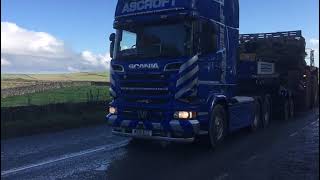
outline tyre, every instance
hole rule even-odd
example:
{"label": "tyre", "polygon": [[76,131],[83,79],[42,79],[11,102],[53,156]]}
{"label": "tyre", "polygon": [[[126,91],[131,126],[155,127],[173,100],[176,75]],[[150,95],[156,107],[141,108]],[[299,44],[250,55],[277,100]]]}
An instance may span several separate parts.
{"label": "tyre", "polygon": [[289,114],[290,109],[289,100],[286,98],[284,101],[283,106],[283,110],[281,116],[282,114],[282,119],[285,121],[289,120],[290,112]]}
{"label": "tyre", "polygon": [[130,145],[137,146],[141,146],[147,144],[147,142],[148,140],[136,138],[132,138],[130,142]]}
{"label": "tyre", "polygon": [[293,98],[289,98],[289,118],[293,118],[295,114],[294,113],[295,111]]}
{"label": "tyre", "polygon": [[255,111],[254,115],[254,119],[251,124],[250,129],[253,132],[257,131],[259,128],[260,126],[261,128],[261,109],[260,104],[258,100],[255,100],[254,111]]}
{"label": "tyre", "polygon": [[214,149],[218,144],[222,142],[226,134],[226,115],[225,108],[221,105],[216,105],[212,113],[209,124],[209,137],[211,148],[213,148]]}
{"label": "tyre", "polygon": [[267,96],[265,96],[263,105],[262,120],[262,124],[264,128],[268,127],[269,124],[271,119],[271,112],[272,114],[271,109],[272,109],[271,104],[271,98],[268,94]]}

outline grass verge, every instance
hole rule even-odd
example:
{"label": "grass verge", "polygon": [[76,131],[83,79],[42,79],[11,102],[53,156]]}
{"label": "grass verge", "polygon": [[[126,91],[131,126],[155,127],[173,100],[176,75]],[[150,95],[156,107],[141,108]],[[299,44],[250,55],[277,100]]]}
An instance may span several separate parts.
{"label": "grass verge", "polygon": [[32,135],[42,133],[46,133],[59,131],[67,129],[77,128],[82,127],[86,127],[92,125],[102,124],[106,123],[105,119],[107,102],[102,102],[98,103],[88,103],[66,104],[59,104],[43,106],[16,107],[6,108],[1,108],[1,139]]}
{"label": "grass verge", "polygon": [[37,106],[50,104],[65,103],[78,103],[82,102],[101,101],[106,101],[110,99],[109,92],[109,88],[105,86],[76,86],[74,87],[69,87],[58,89],[54,89],[36,93],[28,94],[20,96],[16,96],[1,98],[1,108],[6,107],[28,106],[33,105],[37,105]]}

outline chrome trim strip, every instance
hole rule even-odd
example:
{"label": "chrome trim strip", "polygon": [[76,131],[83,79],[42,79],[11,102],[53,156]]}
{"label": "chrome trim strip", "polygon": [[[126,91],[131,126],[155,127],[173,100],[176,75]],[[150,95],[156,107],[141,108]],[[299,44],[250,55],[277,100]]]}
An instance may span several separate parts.
{"label": "chrome trim strip", "polygon": [[128,127],[131,121],[127,120],[123,120],[121,123],[120,127]]}
{"label": "chrome trim strip", "polygon": [[149,136],[151,137],[145,136],[136,136],[131,133],[121,133],[123,132],[112,131],[112,134],[125,137],[130,137],[142,139],[151,140],[157,140],[173,142],[184,143],[190,143],[194,142],[195,138],[194,137],[190,138],[175,138],[169,137],[153,136]]}
{"label": "chrome trim strip", "polygon": [[139,90],[154,91],[168,91],[168,88],[135,88],[125,87],[121,87],[121,90]]}
{"label": "chrome trim strip", "polygon": [[238,84],[226,84],[222,83],[219,81],[199,81],[199,85],[208,85],[223,86],[234,86]]}

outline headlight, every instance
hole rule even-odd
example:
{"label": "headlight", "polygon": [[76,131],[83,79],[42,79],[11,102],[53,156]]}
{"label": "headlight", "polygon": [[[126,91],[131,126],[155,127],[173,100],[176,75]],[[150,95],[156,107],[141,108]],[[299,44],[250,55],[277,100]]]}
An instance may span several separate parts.
{"label": "headlight", "polygon": [[177,119],[191,119],[196,118],[196,112],[186,111],[178,111],[174,113],[174,118]]}
{"label": "headlight", "polygon": [[116,114],[117,113],[117,109],[115,107],[111,107],[110,105],[109,109],[109,113],[112,114]]}

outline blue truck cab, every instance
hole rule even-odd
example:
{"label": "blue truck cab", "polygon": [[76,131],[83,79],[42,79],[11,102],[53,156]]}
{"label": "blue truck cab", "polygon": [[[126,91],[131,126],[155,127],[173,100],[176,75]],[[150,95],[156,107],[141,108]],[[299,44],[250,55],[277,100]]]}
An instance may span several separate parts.
{"label": "blue truck cab", "polygon": [[[198,135],[208,134],[213,148],[218,143],[222,141],[224,136],[228,133],[244,127],[250,127],[254,130],[263,125],[268,123],[271,115],[271,98],[275,96],[287,97],[291,96],[286,88],[274,85],[278,78],[272,62],[239,63],[239,0],[119,0],[115,12],[114,28],[117,32],[110,35],[110,54],[112,58],[110,68],[110,93],[113,98],[109,108],[109,113],[106,117],[107,122],[114,129],[112,134],[142,139],[149,139],[180,142],[193,142]],[[238,83],[248,83],[252,91],[243,90]],[[271,83],[270,88],[266,88],[268,83],[260,82],[261,78],[267,78]],[[253,75],[257,75],[255,79],[251,79]],[[285,101],[286,106],[290,105]],[[258,91],[257,86],[261,86]]]}

